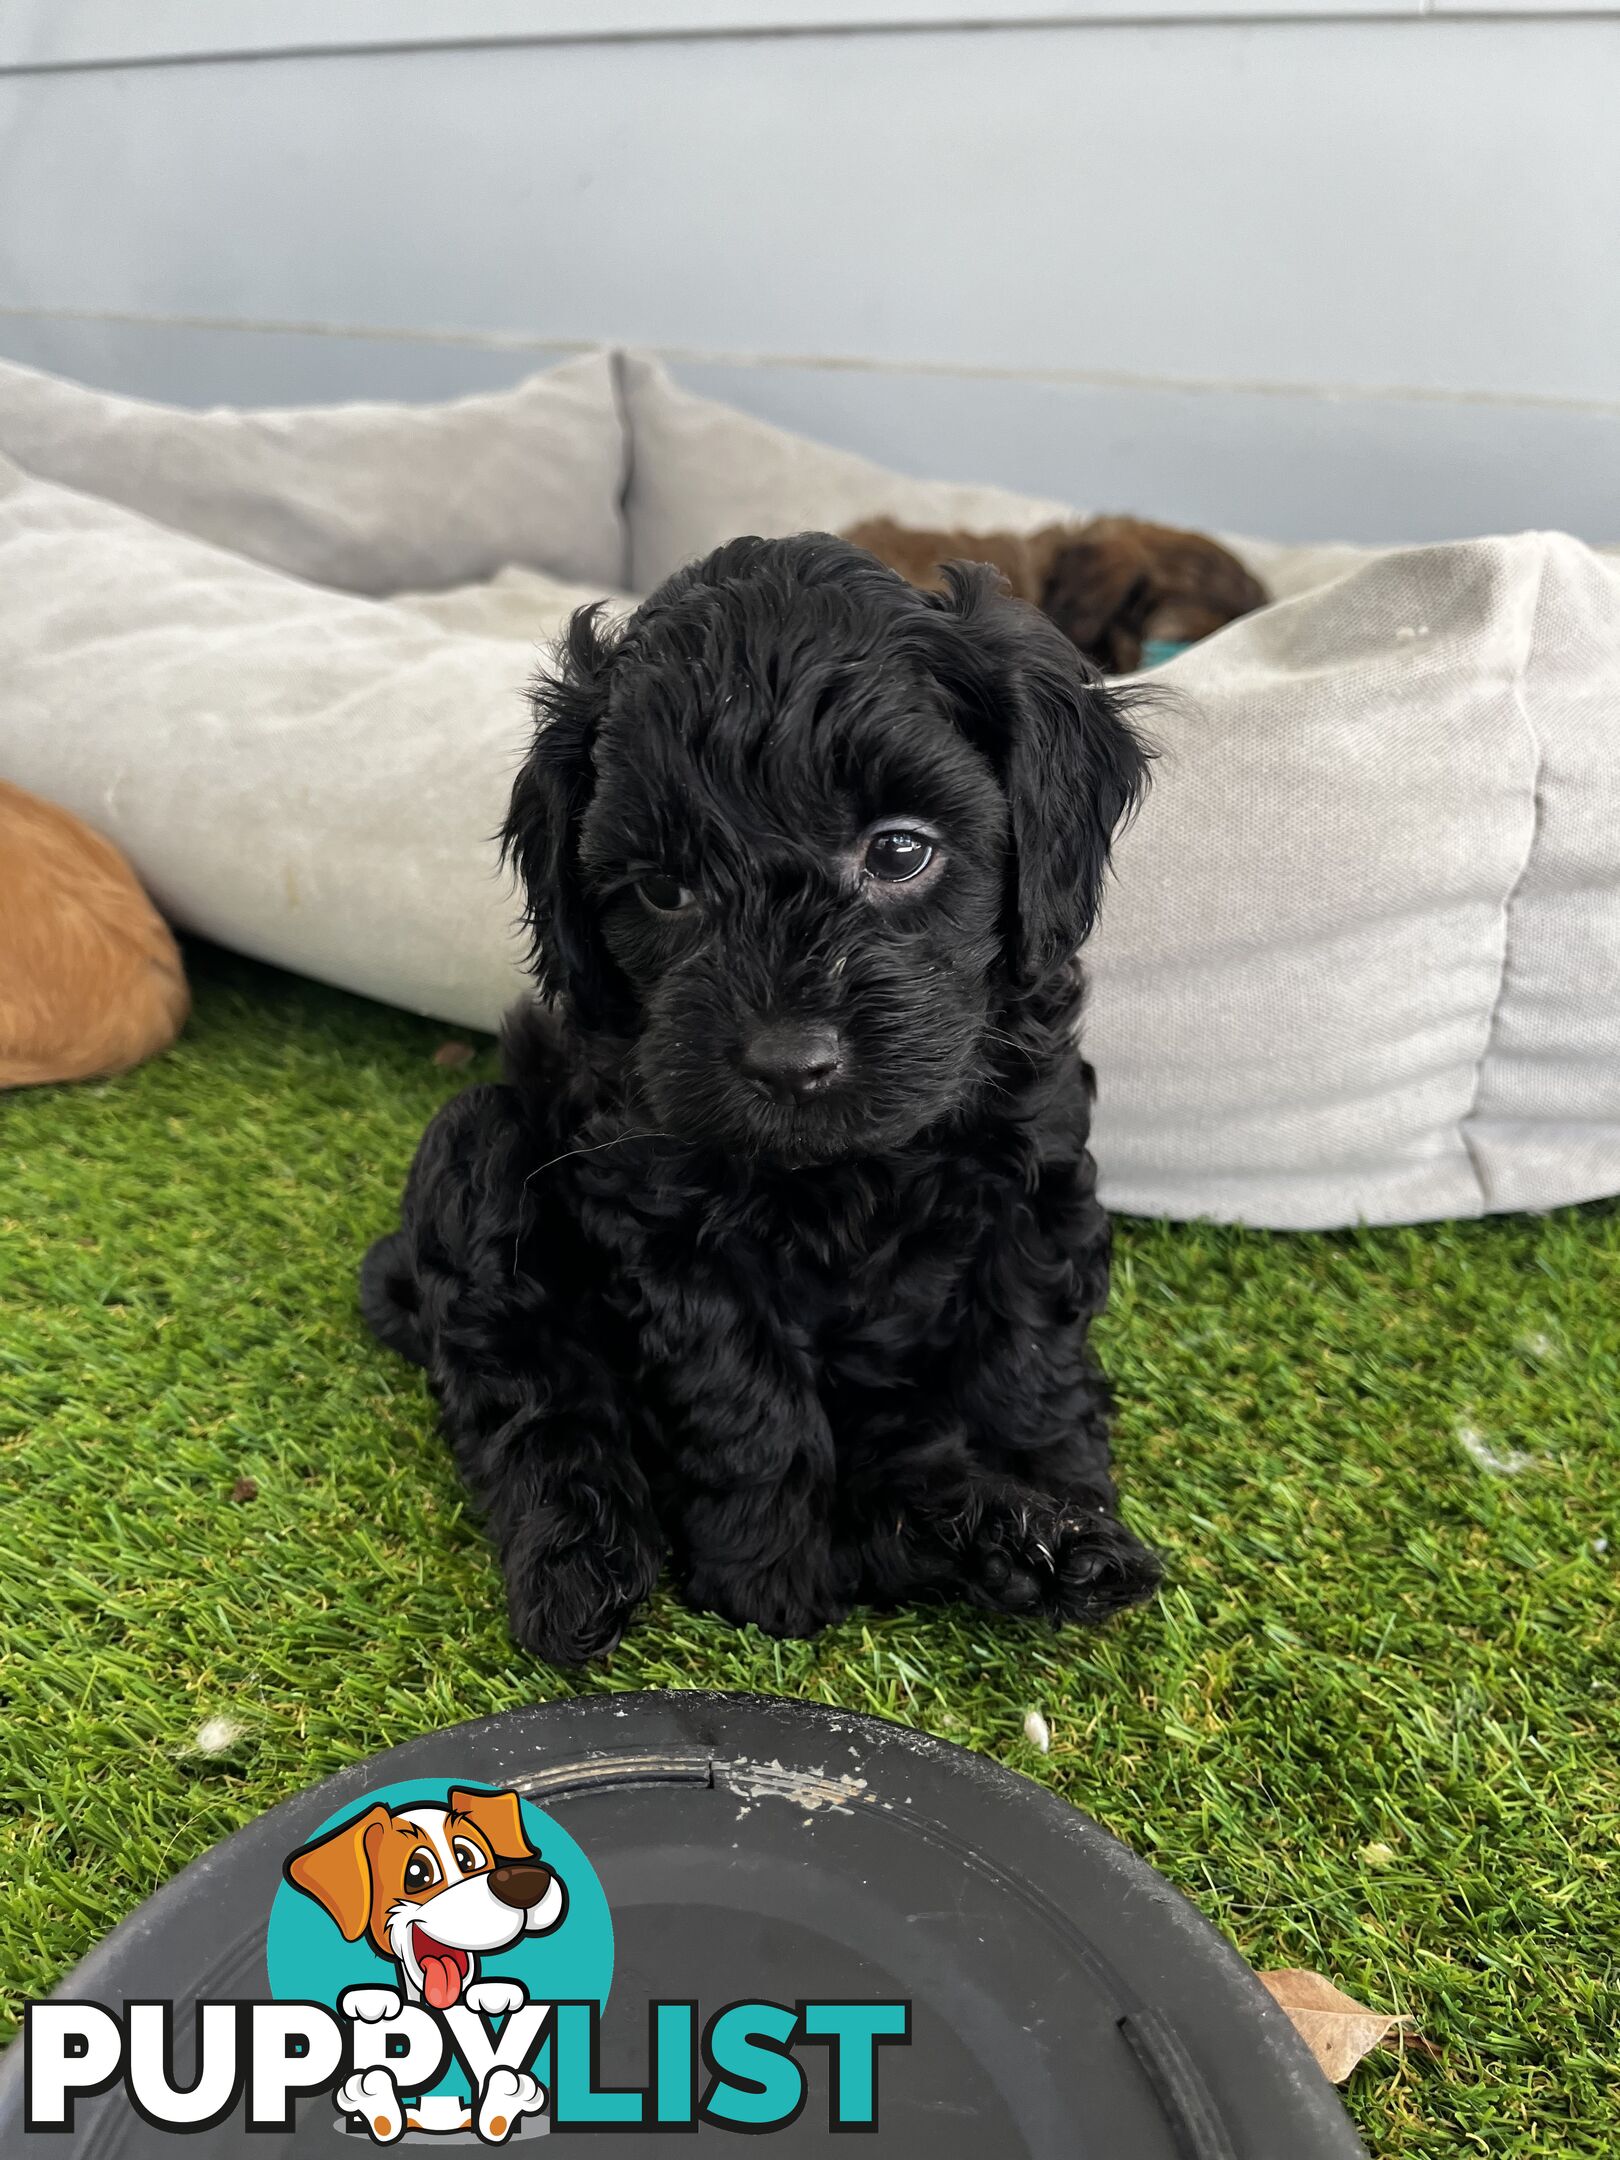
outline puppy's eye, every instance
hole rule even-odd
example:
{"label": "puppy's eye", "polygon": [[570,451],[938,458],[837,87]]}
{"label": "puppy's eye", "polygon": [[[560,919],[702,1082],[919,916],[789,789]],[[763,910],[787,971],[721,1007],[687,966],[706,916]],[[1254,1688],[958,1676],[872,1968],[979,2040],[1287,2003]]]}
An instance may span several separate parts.
{"label": "puppy's eye", "polygon": [[482,1851],[465,1840],[458,1839],[453,1842],[452,1850],[456,1863],[464,1875],[481,1871],[487,1866],[487,1859]]}
{"label": "puppy's eye", "polygon": [[896,827],[882,830],[873,835],[867,847],[863,863],[866,874],[882,882],[896,883],[910,881],[927,868],[935,853],[933,844],[922,834],[909,828]]}
{"label": "puppy's eye", "polygon": [[418,1892],[433,1886],[441,1879],[441,1872],[435,1857],[426,1847],[418,1847],[407,1862],[403,1874],[403,1886],[409,1892]]}
{"label": "puppy's eye", "polygon": [[635,888],[640,901],[650,912],[661,914],[674,914],[684,912],[695,904],[696,898],[694,891],[681,885],[675,879],[665,876],[656,876],[641,881]]}

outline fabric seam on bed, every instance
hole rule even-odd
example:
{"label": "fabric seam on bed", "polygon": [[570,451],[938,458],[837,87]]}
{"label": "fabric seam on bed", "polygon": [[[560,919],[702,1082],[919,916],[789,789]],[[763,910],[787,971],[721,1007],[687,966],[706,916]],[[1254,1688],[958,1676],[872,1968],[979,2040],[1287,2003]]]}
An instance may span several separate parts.
{"label": "fabric seam on bed", "polygon": [[1536,588],[1528,614],[1523,652],[1510,692],[1532,750],[1531,825],[1525,856],[1503,899],[1501,953],[1498,981],[1475,1070],[1471,1103],[1459,1122],[1458,1133],[1480,1191],[1484,1211],[1494,1211],[1490,1177],[1469,1128],[1477,1118],[1486,1068],[1496,1036],[1512,966],[1514,910],[1521,890],[1537,857],[1543,818],[1542,781],[1545,754],[1528,706],[1527,683],[1535,651],[1547,575],[1550,541],[1546,534],[1536,535],[1540,553]]}

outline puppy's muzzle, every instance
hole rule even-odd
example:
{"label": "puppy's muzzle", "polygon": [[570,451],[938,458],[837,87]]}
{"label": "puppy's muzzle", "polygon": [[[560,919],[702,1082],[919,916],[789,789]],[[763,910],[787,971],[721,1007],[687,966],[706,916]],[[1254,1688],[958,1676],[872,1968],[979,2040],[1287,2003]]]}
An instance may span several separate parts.
{"label": "puppy's muzzle", "polygon": [[828,1089],[842,1070],[842,1049],[837,1031],[824,1023],[776,1023],[760,1026],[747,1042],[740,1060],[741,1071],[765,1091],[781,1100],[798,1101]]}
{"label": "puppy's muzzle", "polygon": [[515,1910],[527,1911],[541,1902],[550,1888],[552,1878],[547,1868],[523,1862],[498,1863],[491,1871],[488,1879],[490,1890],[497,1900]]}

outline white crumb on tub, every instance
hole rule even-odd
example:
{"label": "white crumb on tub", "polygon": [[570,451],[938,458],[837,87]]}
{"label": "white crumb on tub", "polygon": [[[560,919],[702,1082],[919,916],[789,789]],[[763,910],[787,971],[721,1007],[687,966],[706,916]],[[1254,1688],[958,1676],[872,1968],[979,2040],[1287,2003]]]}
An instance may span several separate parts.
{"label": "white crumb on tub", "polygon": [[835,1776],[818,1767],[804,1770],[784,1766],[775,1758],[768,1763],[741,1761],[715,1765],[731,1792],[741,1800],[758,1803],[767,1799],[787,1799],[812,1814],[822,1808],[837,1808],[857,1800],[868,1790],[866,1781],[846,1773]]}

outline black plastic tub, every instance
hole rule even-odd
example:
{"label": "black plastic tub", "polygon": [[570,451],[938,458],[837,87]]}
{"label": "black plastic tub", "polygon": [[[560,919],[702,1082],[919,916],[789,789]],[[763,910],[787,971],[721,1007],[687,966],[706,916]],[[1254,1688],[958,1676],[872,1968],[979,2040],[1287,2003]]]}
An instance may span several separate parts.
{"label": "black plastic tub", "polygon": [[[290,1799],[196,1862],[115,1930],[63,1983],[57,1998],[109,2005],[158,1999],[176,2004],[176,2081],[190,2072],[192,2004],[268,1997],[267,1923],[288,1856],[380,1787],[443,1779],[519,1792],[587,1855],[612,1917],[613,1980],[601,2021],[599,2085],[629,2090],[648,2083],[649,2003],[696,2003],[699,2023],[736,2002],[885,2001],[909,2004],[909,2037],[878,2050],[877,2132],[867,2148],[898,2160],[1346,2160],[1364,2151],[1340,2103],[1288,2022],[1234,1951],[1159,1875],[1085,1815],[985,1758],[880,1720],[773,1699],[687,1692],[583,1698],[530,1708],[418,1738]],[[290,2128],[249,2131],[238,2111],[187,2136],[142,2121],[120,2083],[78,2104],[71,2131],[25,2133],[22,2048],[0,2061],[0,2154],[37,2150],[121,2160],[179,2152],[255,2160],[367,2150],[326,2094],[297,2102]],[[762,2134],[766,2154],[859,2150],[831,2125],[832,2051],[808,2044],[797,2051],[807,2091],[794,2120]],[[587,2149],[598,2159],[736,2147],[737,2130],[702,2120],[673,2146],[669,2128],[596,2128]],[[443,2148],[479,2140],[405,2132],[405,2142]],[[526,2134],[569,2134],[539,2115]]]}

